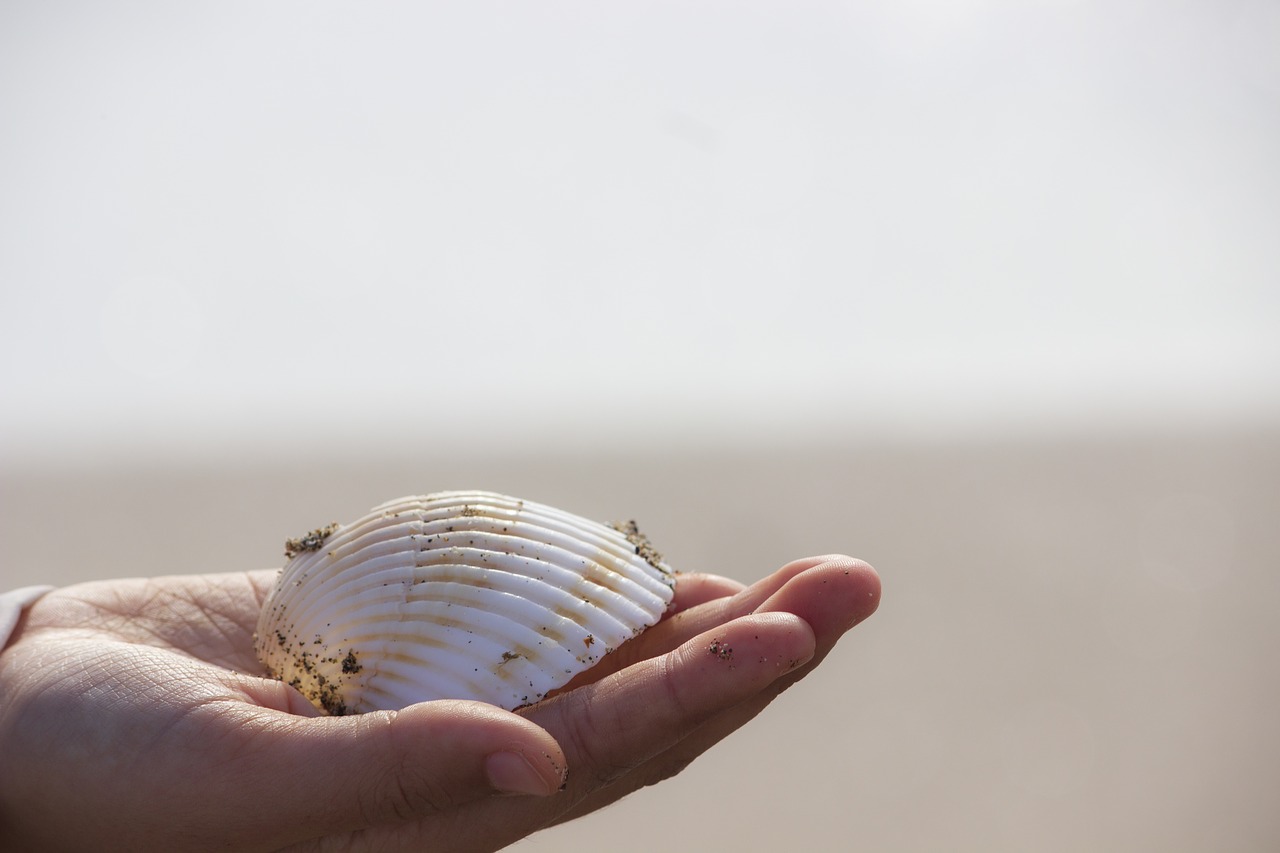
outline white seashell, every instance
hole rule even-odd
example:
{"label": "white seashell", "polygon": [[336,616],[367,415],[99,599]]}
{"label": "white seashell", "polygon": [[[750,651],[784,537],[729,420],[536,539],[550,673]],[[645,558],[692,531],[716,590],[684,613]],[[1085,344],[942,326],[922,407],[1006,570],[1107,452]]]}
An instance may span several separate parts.
{"label": "white seashell", "polygon": [[331,714],[359,713],[444,698],[478,699],[510,710],[537,701],[661,618],[673,595],[673,574],[633,526],[610,527],[550,507],[489,492],[446,492],[389,501],[350,525],[331,525],[285,545],[289,559],[264,604],[256,632],[256,652],[270,674],[295,687],[319,708]]}

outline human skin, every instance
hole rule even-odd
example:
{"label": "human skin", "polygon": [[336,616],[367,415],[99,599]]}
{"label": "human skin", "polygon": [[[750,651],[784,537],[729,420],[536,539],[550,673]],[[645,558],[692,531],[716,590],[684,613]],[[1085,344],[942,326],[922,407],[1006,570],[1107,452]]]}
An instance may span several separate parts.
{"label": "human skin", "polygon": [[275,571],[94,582],[55,590],[31,606],[0,655],[0,850],[427,850],[496,850],[536,831],[589,813],[647,785],[666,779],[763,710],[778,694],[814,669],[844,633],[875,611],[881,591],[872,567],[846,556],[795,561],[749,587],[715,575],[679,574],[673,606],[663,620],[548,699],[513,713],[474,701],[438,701],[349,717],[323,717],[291,687],[264,677],[254,654],[252,632]]}

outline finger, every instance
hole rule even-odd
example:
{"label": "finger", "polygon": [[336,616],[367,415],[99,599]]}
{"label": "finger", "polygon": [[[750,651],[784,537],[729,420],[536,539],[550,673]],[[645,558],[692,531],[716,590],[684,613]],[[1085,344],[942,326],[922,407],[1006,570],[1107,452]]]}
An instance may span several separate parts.
{"label": "finger", "polygon": [[[796,580],[817,571],[822,573],[816,585],[825,587],[830,573],[852,578],[853,582],[869,591],[874,588],[874,595],[852,602],[837,598],[828,602],[828,610],[857,605],[855,623],[871,613],[879,601],[879,582],[875,571],[865,562],[843,555],[829,555],[798,560],[787,564],[766,578],[728,598],[716,599],[681,613],[641,635],[641,642],[673,646],[722,622],[754,612],[792,612],[806,619],[812,608],[787,609],[790,604],[800,604],[806,600],[810,582],[797,586]],[[629,653],[644,653],[643,645]],[[820,597],[824,590],[814,588],[813,592]],[[793,590],[790,595],[781,595],[789,587]]]}
{"label": "finger", "polygon": [[[290,717],[265,710],[237,725],[244,753],[219,766],[226,778],[239,780],[227,803],[247,837],[279,846],[304,840],[428,818],[467,802],[501,793],[550,796],[564,784],[566,760],[557,742],[534,722],[479,702],[440,701],[418,704],[397,712],[377,712],[351,717]],[[245,826],[247,816],[269,814],[259,826]]]}
{"label": "finger", "polygon": [[[847,556],[805,558],[789,563],[765,578],[726,597],[717,597],[680,610],[606,656],[590,670],[576,677],[562,690],[567,691],[617,672],[639,661],[671,651],[700,633],[713,629],[718,625],[751,613],[793,578],[813,567],[832,560],[853,560]],[[680,594],[680,581],[677,581],[677,598]]]}
{"label": "finger", "polygon": [[747,588],[741,582],[717,575],[698,573],[683,573],[676,576],[675,596],[667,617],[707,602],[732,596]]}
{"label": "finger", "polygon": [[792,578],[758,607],[756,613],[784,612],[800,616],[814,630],[815,642],[814,654],[808,662],[776,680],[756,695],[716,715],[669,749],[611,786],[597,790],[556,821],[566,821],[603,807],[640,788],[657,783],[676,774],[707,750],[758,715],[782,692],[809,673],[831,650],[842,635],[874,612],[879,601],[880,583],[875,571],[868,564],[849,558],[835,558],[815,567],[806,568]]}
{"label": "finger", "polygon": [[847,557],[835,557],[792,578],[756,608],[756,613],[779,612],[791,613],[805,620],[813,629],[817,638],[818,650],[808,668],[815,666],[843,634],[873,614],[880,604],[881,582],[875,570],[863,561]]}
{"label": "finger", "polygon": [[814,653],[814,636],[807,623],[789,614],[773,613],[744,617],[700,635],[670,653],[634,665],[603,680],[532,708],[527,716],[549,731],[563,747],[569,763],[570,799],[586,796],[667,750],[714,715],[757,694],[779,678],[803,664]]}
{"label": "finger", "polygon": [[[731,596],[711,599],[699,605],[685,609],[641,635],[641,641],[665,650],[676,647],[690,638],[719,624],[755,611],[764,601],[781,589],[793,578],[814,567],[833,559],[851,559],[842,557],[812,557],[790,562],[761,580],[739,590]],[[642,643],[640,648],[628,650],[633,654],[644,651]]]}

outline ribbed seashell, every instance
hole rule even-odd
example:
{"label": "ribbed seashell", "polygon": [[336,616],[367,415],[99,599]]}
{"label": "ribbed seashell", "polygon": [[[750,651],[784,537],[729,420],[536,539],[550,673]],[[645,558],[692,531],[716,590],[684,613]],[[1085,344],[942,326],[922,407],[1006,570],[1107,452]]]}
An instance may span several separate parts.
{"label": "ribbed seashell", "polygon": [[673,597],[673,573],[632,524],[608,526],[536,503],[487,492],[444,492],[389,501],[352,524],[328,526],[285,544],[288,561],[263,606],[256,632],[256,652],[270,674],[295,687],[320,709],[332,714],[360,713],[442,698],[476,699],[510,709],[533,703],[585,670],[616,647],[658,621]]}

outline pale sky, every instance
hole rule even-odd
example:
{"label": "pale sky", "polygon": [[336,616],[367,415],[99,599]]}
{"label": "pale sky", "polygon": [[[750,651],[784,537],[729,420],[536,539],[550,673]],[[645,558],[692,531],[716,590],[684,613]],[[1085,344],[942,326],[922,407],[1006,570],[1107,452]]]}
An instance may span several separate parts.
{"label": "pale sky", "polygon": [[77,3],[3,0],[0,24],[0,458],[165,444],[193,453],[218,442],[277,444],[524,433],[567,439],[782,432],[801,422],[853,433],[1175,418],[1276,416],[1280,400],[1280,5],[1267,1],[880,0],[864,3]]}

